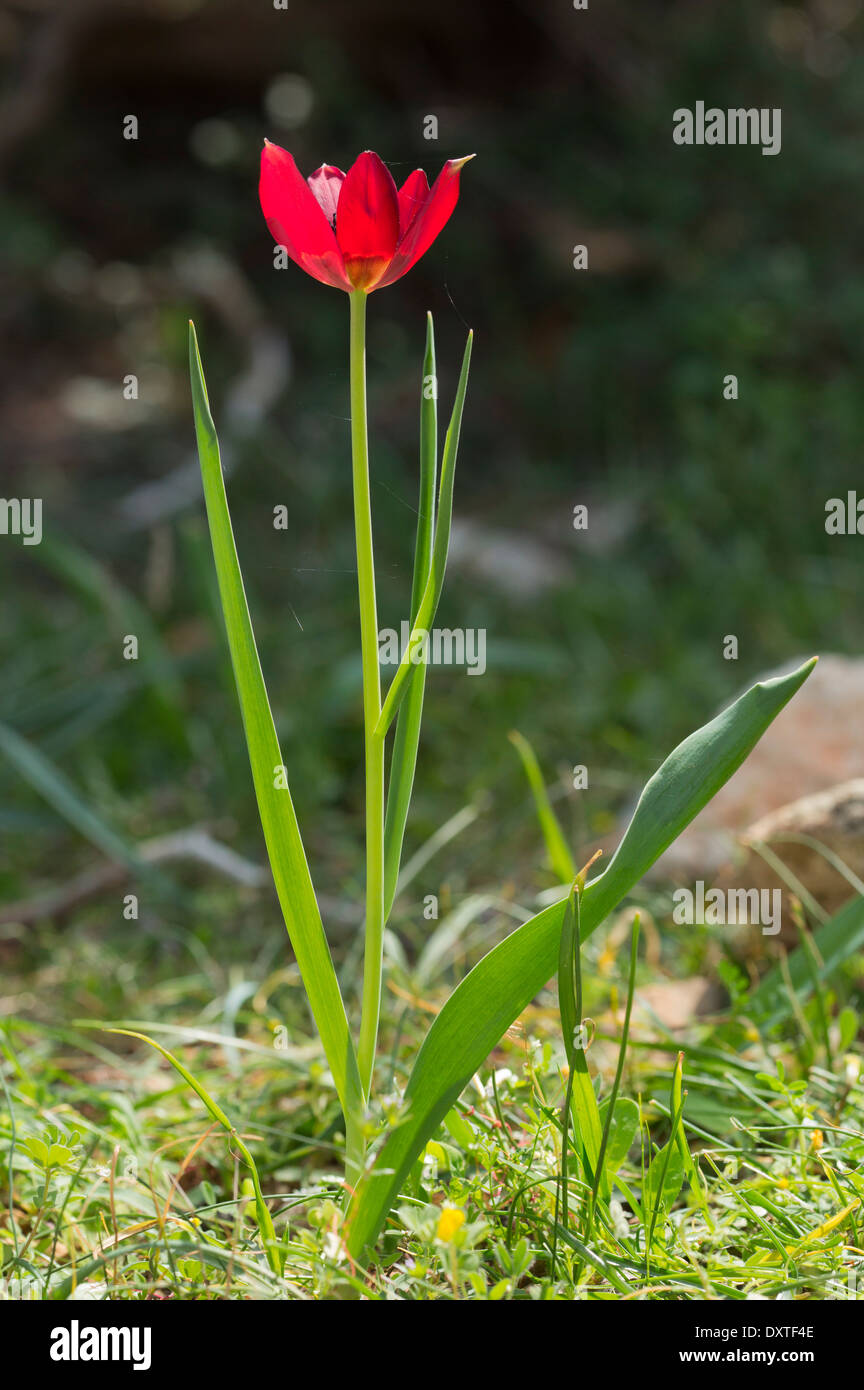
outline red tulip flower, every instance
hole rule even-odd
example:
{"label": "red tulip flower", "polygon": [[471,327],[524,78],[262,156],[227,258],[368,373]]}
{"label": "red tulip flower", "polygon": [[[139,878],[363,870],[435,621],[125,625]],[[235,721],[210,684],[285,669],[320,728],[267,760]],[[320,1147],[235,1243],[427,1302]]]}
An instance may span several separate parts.
{"label": "red tulip flower", "polygon": [[368,150],[360,155],[346,174],[334,166],[323,165],[306,180],[289,152],[267,141],[262,152],[259,190],[261,205],[272,236],[301,268],[321,282],[349,292],[356,290],[367,292],[392,284],[409,270],[428,249],[450,217],[458,199],[460,170],[471,156],[447,161],[431,189],[423,170],[415,170],[398,190],[390,173],[378,155]]}

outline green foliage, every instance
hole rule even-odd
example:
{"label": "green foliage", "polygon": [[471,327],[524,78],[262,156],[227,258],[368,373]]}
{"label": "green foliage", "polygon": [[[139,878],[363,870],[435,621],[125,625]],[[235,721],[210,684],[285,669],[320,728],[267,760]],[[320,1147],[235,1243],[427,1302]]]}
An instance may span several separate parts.
{"label": "green foliage", "polygon": [[43,1173],[46,1177],[57,1169],[65,1169],[76,1162],[76,1150],[80,1143],[80,1138],[77,1134],[61,1136],[56,1127],[49,1127],[41,1137],[29,1136],[21,1141],[20,1147]]}
{"label": "green foliage", "polygon": [[[403,1179],[420,1150],[499,1039],[553,973],[557,965],[566,904],[555,904],[527,922],[487,955],[459,985],[433,1023],[419,1053],[405,1093],[405,1116],[385,1141],[371,1174],[363,1178],[352,1205],[350,1235],[351,1250],[357,1257],[376,1239]],[[607,869],[584,888],[580,917],[585,939],[600,925],[686,825],[740,765],[754,744],[813,669],[812,660],[792,674],[757,685],[676,749],[646,785],[629,826]]]}

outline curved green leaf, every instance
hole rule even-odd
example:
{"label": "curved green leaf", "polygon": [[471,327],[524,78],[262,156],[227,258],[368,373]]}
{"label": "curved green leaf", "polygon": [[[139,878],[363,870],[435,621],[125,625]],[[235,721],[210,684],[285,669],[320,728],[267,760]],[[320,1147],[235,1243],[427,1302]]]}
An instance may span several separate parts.
{"label": "curved green leaf", "polygon": [[[374,1243],[408,1170],[451,1106],[507,1029],[556,972],[566,902],[558,902],[531,919],[488,953],[458,986],[433,1023],[420,1050],[406,1090],[406,1116],[385,1141],[374,1166],[360,1183],[349,1211],[349,1250],[357,1259]],[[605,871],[587,885],[581,898],[580,933],[583,941],[609,914],[742,763],[761,735],[813,669],[815,658],[794,672],[757,684],[705,726],[687,738],[670,755],[646,785],[622,842]]]}

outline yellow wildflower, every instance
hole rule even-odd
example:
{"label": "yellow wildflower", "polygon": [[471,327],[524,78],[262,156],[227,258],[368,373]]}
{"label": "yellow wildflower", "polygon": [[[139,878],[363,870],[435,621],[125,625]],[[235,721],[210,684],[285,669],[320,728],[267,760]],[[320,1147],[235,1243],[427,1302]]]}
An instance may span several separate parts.
{"label": "yellow wildflower", "polygon": [[444,1242],[450,1242],[463,1224],[465,1220],[464,1212],[452,1207],[444,1207],[441,1211],[437,1225],[436,1235],[438,1239]]}

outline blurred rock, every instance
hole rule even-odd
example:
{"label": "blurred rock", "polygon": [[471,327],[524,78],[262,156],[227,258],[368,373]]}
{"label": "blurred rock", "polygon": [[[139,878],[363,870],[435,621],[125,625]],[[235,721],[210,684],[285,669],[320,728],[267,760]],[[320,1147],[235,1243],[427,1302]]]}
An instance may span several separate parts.
{"label": "blurred rock", "polygon": [[449,559],[453,566],[511,597],[528,601],[567,582],[570,570],[565,558],[551,547],[522,533],[502,530],[465,518],[454,518],[451,530]]}
{"label": "blurred rock", "polygon": [[656,1017],[668,1030],[684,1029],[696,1018],[719,1011],[726,1003],[726,994],[719,984],[700,975],[683,980],[664,981],[643,986],[637,990],[635,1000],[635,1012],[637,1019],[641,1017],[645,1021],[651,1021]]}
{"label": "blurred rock", "polygon": [[588,492],[579,499],[588,506],[589,524],[584,531],[573,532],[570,499],[563,503],[560,511],[521,531],[506,530],[465,517],[455,517],[452,523],[449,559],[454,566],[509,597],[529,602],[547,592],[574,582],[576,574],[575,566],[583,555],[605,555],[623,547],[638,523],[638,507],[631,498],[602,499]]}
{"label": "blurred rock", "polygon": [[[864,660],[839,656],[823,656],[807,681],[773,723],[743,765],[655,865],[650,877],[683,882],[712,878],[734,861],[738,838],[764,838],[773,813],[784,812],[774,823],[796,825],[795,833],[811,834],[817,839],[827,832],[838,854],[863,870],[861,831],[855,832],[857,793],[849,790],[864,778]],[[796,660],[760,678],[784,674],[801,663]],[[836,871],[831,871],[831,901],[841,889]],[[826,882],[824,860],[816,881],[820,889]],[[736,872],[736,886],[747,887],[749,882]],[[807,873],[817,873],[815,859],[807,861]],[[789,862],[790,845],[783,845],[782,857]],[[805,863],[798,846],[796,863]],[[747,854],[747,864],[756,859],[754,852]],[[821,802],[818,793],[831,793]]]}
{"label": "blurred rock", "polygon": [[858,778],[825,791],[801,798],[765,816],[749,828],[741,839],[744,857],[729,871],[742,886],[772,888],[785,886],[775,871],[751,845],[758,842],[769,845],[788,870],[829,914],[836,912],[857,890],[838,866],[815,846],[820,846],[860,879],[864,879],[864,778]]}

